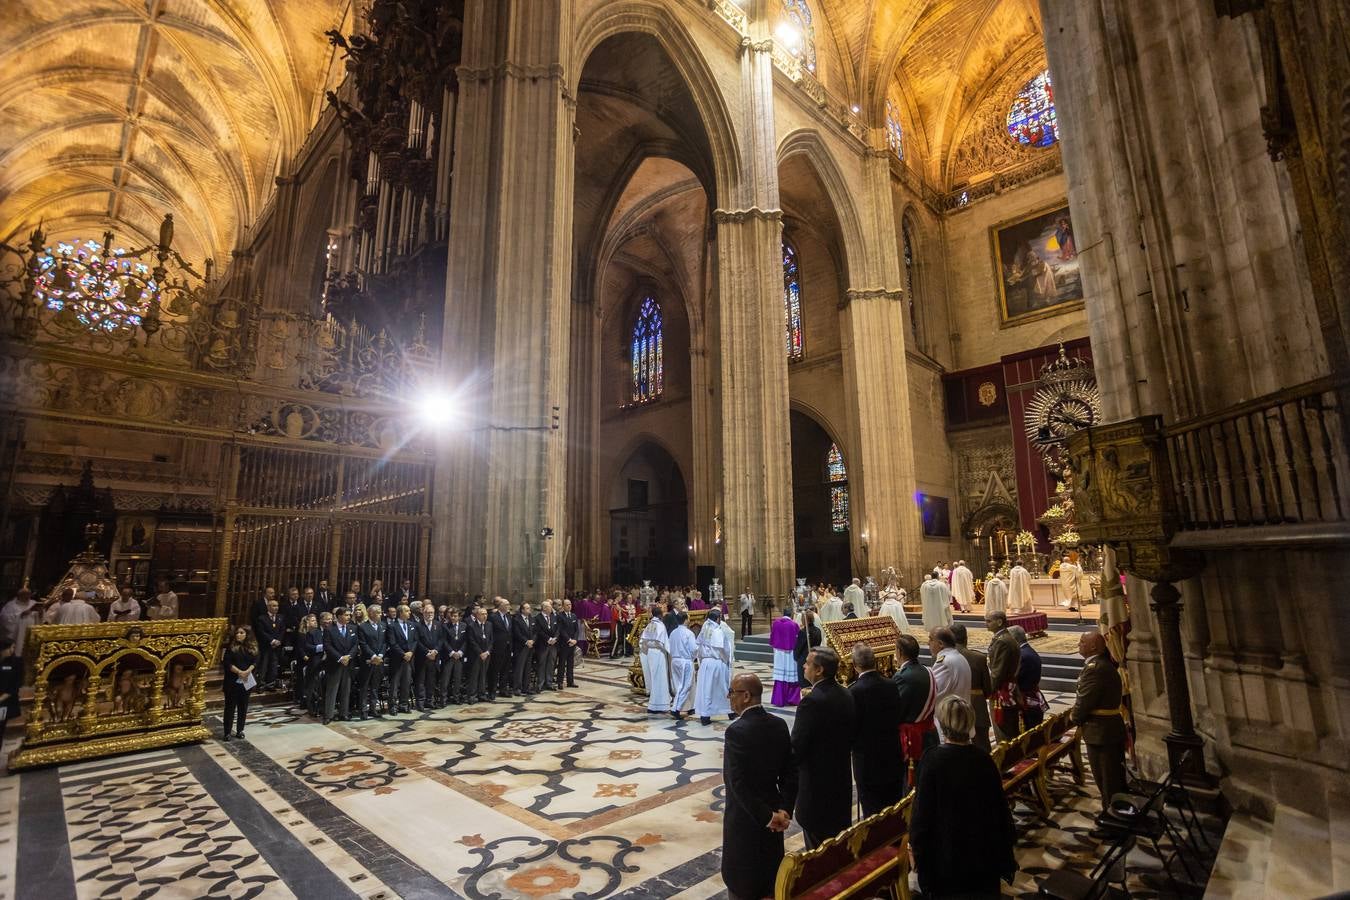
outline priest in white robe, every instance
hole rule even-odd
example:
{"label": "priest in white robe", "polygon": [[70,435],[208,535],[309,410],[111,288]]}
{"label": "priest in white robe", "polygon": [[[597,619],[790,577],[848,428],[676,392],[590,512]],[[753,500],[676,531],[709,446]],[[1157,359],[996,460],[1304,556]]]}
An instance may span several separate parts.
{"label": "priest in white robe", "polygon": [[677,614],[678,624],[669,637],[669,649],[671,661],[671,677],[674,696],[669,710],[676,720],[682,720],[684,712],[688,707],[693,688],[696,647],[696,640],[692,632],[687,626],[688,616],[687,612],[681,611]]}
{"label": "priest in white robe", "polygon": [[732,660],[731,649],[727,633],[730,629],[724,630],[719,610],[710,611],[698,638],[695,652],[698,663],[694,710],[702,725],[709,725],[713,716],[730,714],[729,693]]}
{"label": "priest in white robe", "polygon": [[975,600],[973,573],[966,565],[964,560],[959,560],[956,566],[951,573],[951,591],[960,611],[969,612],[973,608]]}
{"label": "priest in white robe", "polygon": [[735,645],[736,635],[734,630],[727,622],[727,621],[719,616],[718,622],[725,636],[726,643],[726,647],[728,651],[728,664],[729,668],[734,667],[735,661]]}
{"label": "priest in white robe", "polygon": [[883,594],[883,598],[879,612],[880,616],[891,618],[895,623],[897,628],[903,633],[907,631],[909,625],[903,604],[906,598],[906,592],[902,589],[892,588],[887,589]]}
{"label": "priest in white robe", "polygon": [[1090,588],[1085,592],[1083,588],[1086,580],[1082,568],[1067,556],[1060,564],[1059,575],[1061,593],[1059,605],[1074,611],[1079,607],[1085,596],[1090,596]]}
{"label": "priest in white robe", "polygon": [[996,612],[1006,613],[1008,590],[1007,586],[996,574],[991,572],[986,578],[984,586],[985,615]]}
{"label": "priest in white robe", "polygon": [[648,692],[648,714],[666,715],[670,711],[674,693],[671,677],[669,638],[665,627],[661,620],[661,608],[653,604],[650,620],[639,639],[639,649],[644,679]]}
{"label": "priest in white robe", "polygon": [[1031,577],[1029,571],[1019,563],[1011,567],[1009,582],[1009,611],[1013,613],[1028,613],[1034,611],[1031,589]]}
{"label": "priest in white robe", "polygon": [[[844,589],[843,600],[840,605],[840,619],[843,618],[842,608],[844,602],[851,604],[854,612],[861,616],[866,608],[866,596],[859,579],[853,578],[851,584]],[[836,621],[833,619],[825,619],[822,614],[822,621]]]}
{"label": "priest in white robe", "polygon": [[[830,593],[819,606],[818,620],[821,624],[825,623],[844,620],[844,601]],[[844,596],[849,597],[849,589],[845,589]],[[858,583],[855,578],[854,584]]]}
{"label": "priest in white robe", "polygon": [[930,633],[938,628],[951,625],[953,620],[950,603],[951,596],[949,586],[939,578],[931,574],[926,577],[921,589],[922,621],[923,627]]}

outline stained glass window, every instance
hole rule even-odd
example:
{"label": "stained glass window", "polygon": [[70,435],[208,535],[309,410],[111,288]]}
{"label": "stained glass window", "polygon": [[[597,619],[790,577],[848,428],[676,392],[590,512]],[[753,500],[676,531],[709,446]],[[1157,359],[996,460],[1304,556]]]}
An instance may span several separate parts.
{"label": "stained glass window", "polygon": [[886,100],[886,135],[888,147],[900,159],[904,160],[903,143],[903,131],[898,111],[892,101]]}
{"label": "stained glass window", "polygon": [[1058,141],[1058,130],[1051,78],[1048,70],[1044,70],[1025,84],[1013,101],[1007,117],[1007,126],[1009,134],[1020,143],[1036,147],[1047,147]]}
{"label": "stained glass window", "polygon": [[841,452],[836,444],[832,444],[826,454],[825,463],[826,478],[830,491],[830,505],[832,529],[836,532],[848,531],[849,523],[849,499],[846,468]]}
{"label": "stained glass window", "polygon": [[127,251],[108,247],[98,241],[77,239],[44,248],[38,259],[39,270],[35,282],[35,290],[47,308],[73,318],[86,328],[107,332],[114,332],[138,327],[160,287],[153,280],[150,268],[143,263],[124,257]]}
{"label": "stained glass window", "polygon": [[648,295],[642,302],[632,335],[631,346],[632,381],[632,403],[645,403],[657,399],[662,391],[663,381],[663,360],[662,356],[663,330],[661,311],[658,302]]}
{"label": "stained glass window", "polygon": [[789,45],[788,49],[801,60],[808,71],[814,73],[816,69],[816,53],[814,45],[814,32],[811,10],[806,0],[783,0],[783,8],[791,28]]}
{"label": "stained glass window", "polygon": [[782,244],[783,264],[786,349],[789,361],[797,361],[802,359],[804,354],[800,284],[796,250],[785,240]]}
{"label": "stained glass window", "polygon": [[915,280],[914,276],[915,264],[914,244],[910,219],[906,216],[902,221],[903,258],[904,266],[906,299],[912,334],[916,345],[918,341],[917,308],[915,293]]}

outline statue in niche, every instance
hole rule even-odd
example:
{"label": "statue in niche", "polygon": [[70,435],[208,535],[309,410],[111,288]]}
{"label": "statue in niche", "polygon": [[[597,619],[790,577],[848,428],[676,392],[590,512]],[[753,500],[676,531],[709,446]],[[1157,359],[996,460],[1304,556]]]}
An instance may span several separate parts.
{"label": "statue in niche", "polygon": [[120,670],[113,690],[112,703],[112,713],[133,713],[138,712],[144,707],[144,701],[135,671],[127,665]]}
{"label": "statue in niche", "polygon": [[71,672],[60,679],[49,692],[46,702],[46,712],[48,720],[55,723],[64,722],[74,718],[85,689],[85,678],[80,674]]}
{"label": "statue in niche", "polygon": [[173,663],[166,681],[164,705],[166,709],[176,709],[184,706],[190,697],[196,674],[195,669],[191,669],[180,663]]}

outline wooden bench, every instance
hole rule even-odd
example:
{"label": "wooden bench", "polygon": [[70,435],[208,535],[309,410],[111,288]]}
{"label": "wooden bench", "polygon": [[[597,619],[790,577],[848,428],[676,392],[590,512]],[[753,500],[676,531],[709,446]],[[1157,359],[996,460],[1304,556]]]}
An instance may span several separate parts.
{"label": "wooden bench", "polygon": [[855,824],[810,851],[796,851],[786,854],[778,870],[774,897],[778,900],[841,900],[868,890],[868,897],[887,889],[897,900],[908,900],[909,859],[908,844],[908,823],[912,793],[896,804]]}
{"label": "wooden bench", "polygon": [[1071,727],[1067,712],[1049,718],[1039,726],[1028,730],[1009,741],[1000,743],[992,752],[994,761],[1003,777],[1004,789],[1011,803],[1023,795],[1048,815],[1051,806],[1048,788],[1048,776],[1057,762],[1068,756],[1076,783],[1082,784],[1082,768],[1078,730]]}

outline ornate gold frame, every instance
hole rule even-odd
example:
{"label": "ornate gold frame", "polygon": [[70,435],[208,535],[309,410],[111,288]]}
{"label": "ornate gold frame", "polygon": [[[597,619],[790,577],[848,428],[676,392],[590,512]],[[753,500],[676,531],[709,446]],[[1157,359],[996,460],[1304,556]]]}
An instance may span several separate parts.
{"label": "ornate gold frame", "polygon": [[991,254],[998,294],[999,306],[1000,329],[1010,328],[1084,308],[1084,298],[1064,301],[1040,310],[1015,316],[1009,316],[1003,274],[1002,259],[998,238],[1001,231],[1060,209],[1068,209],[1068,200],[1064,199],[1019,216],[997,222],[989,227]]}

